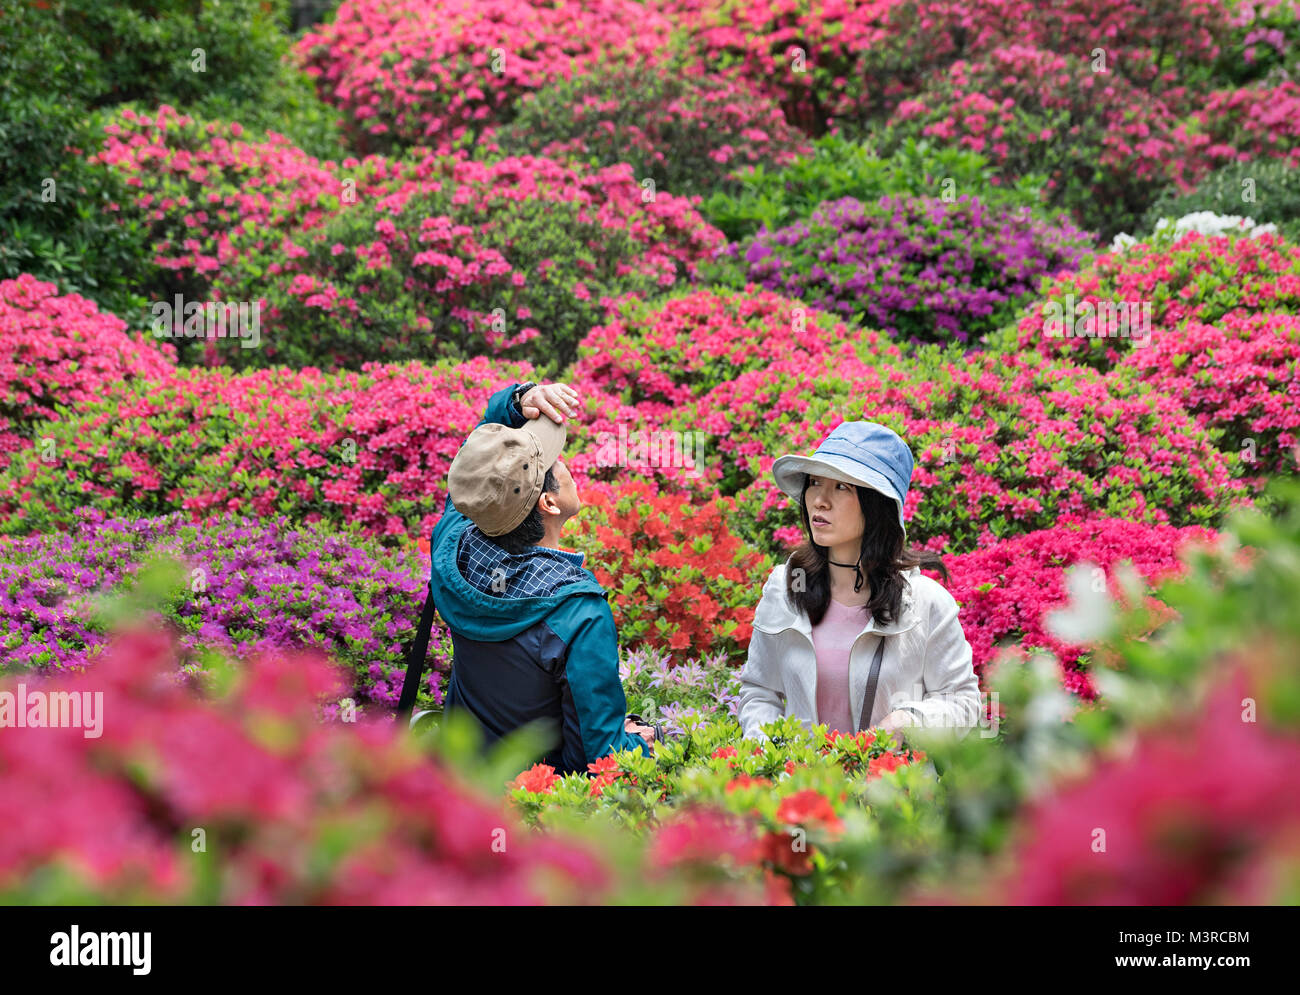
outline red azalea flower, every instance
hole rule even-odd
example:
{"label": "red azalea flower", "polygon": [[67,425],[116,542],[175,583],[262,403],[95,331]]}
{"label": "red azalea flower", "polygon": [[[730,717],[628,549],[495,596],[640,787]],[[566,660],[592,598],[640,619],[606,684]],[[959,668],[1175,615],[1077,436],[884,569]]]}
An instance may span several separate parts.
{"label": "red azalea flower", "polygon": [[614,774],[603,774],[591,779],[590,791],[590,795],[594,797],[603,795],[603,789],[618,780],[619,774]]}
{"label": "red azalea flower", "polygon": [[554,783],[559,779],[553,767],[539,763],[519,774],[508,786],[512,789],[522,788],[531,792],[547,794],[552,792]]}
{"label": "red azalea flower", "polygon": [[793,824],[820,823],[832,829],[839,830],[842,826],[829,801],[814,789],[806,789],[782,799],[778,808],[777,817],[780,821]]}
{"label": "red azalea flower", "polygon": [[768,862],[778,869],[793,875],[805,875],[811,873],[810,855],[804,842],[796,839],[791,833],[768,832],[760,842],[762,859]]}
{"label": "red azalea flower", "polygon": [[868,766],[868,779],[875,778],[894,771],[908,764],[904,758],[895,754],[887,753],[870,760]]}
{"label": "red azalea flower", "polygon": [[[726,746],[719,748],[712,753],[710,758],[718,759],[733,758],[737,756],[738,752],[736,748],[732,746]],[[736,767],[736,761],[728,759],[728,767]]]}
{"label": "red azalea flower", "polygon": [[599,775],[611,773],[620,773],[618,767],[618,762],[616,758],[611,755],[599,758],[596,762],[587,764],[589,772]]}
{"label": "red azalea flower", "polygon": [[742,773],[726,785],[724,791],[729,794],[744,788],[763,786],[770,787],[772,783],[770,780],[760,777],[752,777],[746,774]]}
{"label": "red azalea flower", "polygon": [[607,756],[598,759],[595,763],[588,763],[588,771],[592,773],[590,796],[599,796],[603,794],[603,789],[619,780],[625,774],[618,769],[618,761],[612,756]]}
{"label": "red azalea flower", "polygon": [[846,734],[834,729],[827,733],[827,746],[835,746],[839,748],[846,748],[847,744],[840,744],[841,740],[855,742],[860,749],[866,751],[875,741],[875,731],[869,729],[853,734]]}

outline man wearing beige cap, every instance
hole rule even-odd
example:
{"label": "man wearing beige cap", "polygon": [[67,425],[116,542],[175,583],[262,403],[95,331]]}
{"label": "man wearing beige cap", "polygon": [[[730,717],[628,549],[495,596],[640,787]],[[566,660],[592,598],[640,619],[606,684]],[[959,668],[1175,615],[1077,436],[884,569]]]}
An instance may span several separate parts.
{"label": "man wearing beige cap", "polygon": [[490,398],[485,416],[463,444],[448,470],[448,502],[431,538],[431,597],[452,635],[455,659],[444,708],[473,715],[484,732],[487,745],[530,722],[548,730],[550,744],[541,760],[562,774],[586,770],[588,764],[616,750],[639,749],[648,755],[655,730],[629,721],[619,673],[617,633],[605,590],[582,565],[584,554],[559,549],[561,527],[582,507],[574,481],[560,457],[566,440],[565,418],[577,412],[577,393],[567,385],[526,383],[501,390]]}

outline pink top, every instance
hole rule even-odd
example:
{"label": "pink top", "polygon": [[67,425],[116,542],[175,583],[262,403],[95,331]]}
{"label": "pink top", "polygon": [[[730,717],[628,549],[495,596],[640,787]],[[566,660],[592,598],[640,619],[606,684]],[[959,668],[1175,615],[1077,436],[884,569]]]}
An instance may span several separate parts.
{"label": "pink top", "polygon": [[811,629],[816,657],[816,698],[817,724],[826,723],[828,730],[851,734],[855,732],[856,719],[852,716],[849,689],[849,662],[852,645],[870,618],[861,606],[845,606],[831,598],[823,621]]}

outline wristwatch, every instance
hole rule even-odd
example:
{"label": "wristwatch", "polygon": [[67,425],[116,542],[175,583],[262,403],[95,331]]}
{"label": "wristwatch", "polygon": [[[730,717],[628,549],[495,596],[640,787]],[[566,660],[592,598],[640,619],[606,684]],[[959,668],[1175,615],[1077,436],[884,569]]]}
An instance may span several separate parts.
{"label": "wristwatch", "polygon": [[527,382],[517,386],[511,395],[510,400],[511,405],[522,414],[521,399],[526,393],[538,384],[534,382]]}

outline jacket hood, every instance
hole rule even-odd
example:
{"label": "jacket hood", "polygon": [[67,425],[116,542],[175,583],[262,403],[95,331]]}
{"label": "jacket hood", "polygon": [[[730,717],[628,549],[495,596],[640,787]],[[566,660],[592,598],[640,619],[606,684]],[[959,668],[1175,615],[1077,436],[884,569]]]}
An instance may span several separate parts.
{"label": "jacket hood", "polygon": [[436,607],[448,626],[469,639],[492,642],[504,641],[523,632],[549,616],[564,599],[576,594],[594,594],[607,597],[605,590],[591,573],[582,567],[584,554],[538,546],[524,554],[510,554],[489,540],[466,517],[457,515],[458,520],[440,533],[432,552],[431,587]]}
{"label": "jacket hood", "polygon": [[[793,605],[789,600],[786,588],[787,563],[777,566],[770,575],[764,587],[763,596],[753,622],[754,627],[769,633],[775,633],[792,628],[804,632],[811,640],[812,626],[807,614]],[[921,621],[916,608],[916,586],[926,579],[917,566],[903,573],[904,583],[898,616],[893,623],[886,625],[879,623],[873,615],[862,631],[890,635],[898,635],[911,629]]]}

